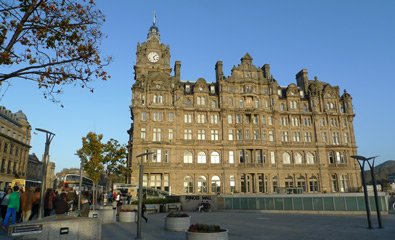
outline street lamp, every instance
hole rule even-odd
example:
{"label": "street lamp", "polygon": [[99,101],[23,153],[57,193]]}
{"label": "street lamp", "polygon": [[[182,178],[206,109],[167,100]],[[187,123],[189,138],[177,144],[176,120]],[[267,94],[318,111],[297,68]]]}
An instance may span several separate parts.
{"label": "street lamp", "polygon": [[47,167],[49,159],[49,150],[50,144],[55,134],[47,130],[46,130],[39,128],[34,129],[37,131],[43,132],[46,134],[46,138],[44,154],[42,164],[42,183],[40,195],[40,206],[38,215],[38,219],[42,219],[44,210],[44,196],[46,188],[46,183]]}
{"label": "street lamp", "polygon": [[142,188],[144,171],[143,158],[144,157],[156,153],[154,152],[145,152],[147,153],[143,153],[136,156],[136,158],[140,158],[139,177],[139,183],[138,188],[139,186],[138,193],[138,212],[137,231],[137,235],[136,239],[142,239],[141,236],[141,225],[142,207],[142,197],[143,199],[142,192]]}
{"label": "street lamp", "polygon": [[[360,167],[361,171],[362,182],[364,191],[365,204],[367,213],[368,225],[369,228],[373,228],[372,227],[370,216],[370,209],[369,205],[367,188],[365,179],[364,172],[365,163],[367,162],[370,169],[373,187],[374,193],[374,197],[377,215],[379,228],[382,228],[381,215],[378,202],[378,198],[377,189],[374,172],[374,162],[377,156],[375,156],[367,158],[363,156],[355,155],[354,155],[350,157],[356,159]],[[372,163],[368,162],[373,159]]]}

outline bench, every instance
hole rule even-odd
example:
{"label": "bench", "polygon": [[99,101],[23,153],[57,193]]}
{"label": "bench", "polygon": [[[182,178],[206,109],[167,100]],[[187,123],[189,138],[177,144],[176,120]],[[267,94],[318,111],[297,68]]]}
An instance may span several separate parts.
{"label": "bench", "polygon": [[148,214],[148,212],[152,212],[157,213],[158,211],[158,210],[155,204],[146,204],[145,206],[145,210]]}
{"label": "bench", "polygon": [[172,210],[176,210],[177,211],[181,210],[179,206],[177,205],[179,204],[167,204],[167,207],[168,211]]}

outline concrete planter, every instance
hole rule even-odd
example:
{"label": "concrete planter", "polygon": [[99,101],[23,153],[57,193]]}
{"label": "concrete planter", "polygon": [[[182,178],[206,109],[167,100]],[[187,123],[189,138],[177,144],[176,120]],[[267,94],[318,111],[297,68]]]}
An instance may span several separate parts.
{"label": "concrete planter", "polygon": [[133,211],[129,212],[122,212],[122,210],[119,214],[119,221],[122,222],[136,222],[136,212]]}
{"label": "concrete planter", "polygon": [[169,231],[185,231],[189,228],[190,224],[190,221],[191,217],[189,216],[187,217],[165,217],[165,229]]}
{"label": "concrete planter", "polygon": [[100,215],[102,219],[102,223],[106,224],[107,223],[113,223],[114,221],[114,212],[116,215],[116,211],[111,208],[103,208],[105,209],[101,209],[100,212],[101,214]]}
{"label": "concrete planter", "polygon": [[189,240],[228,240],[228,230],[221,232],[206,233],[200,232],[191,232],[187,231],[186,234],[186,239]]}

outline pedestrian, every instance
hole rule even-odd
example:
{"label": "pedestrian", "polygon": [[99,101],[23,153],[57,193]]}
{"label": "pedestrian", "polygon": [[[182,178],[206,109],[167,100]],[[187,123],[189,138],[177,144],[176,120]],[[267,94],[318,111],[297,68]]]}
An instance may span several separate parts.
{"label": "pedestrian", "polygon": [[67,201],[67,197],[66,193],[61,193],[57,199],[55,200],[54,205],[55,212],[57,215],[61,215],[66,213],[70,210],[70,206]]}
{"label": "pedestrian", "polygon": [[6,219],[5,218],[6,212],[7,212],[9,196],[12,192],[12,190],[13,189],[9,188],[6,190],[6,194],[3,198],[1,202],[0,208],[1,206],[1,212],[2,220]]}
{"label": "pedestrian", "polygon": [[41,190],[40,188],[36,188],[34,191],[33,196],[32,213],[31,212],[30,220],[37,216],[38,217],[39,208],[40,206],[41,194]]}
{"label": "pedestrian", "polygon": [[22,221],[25,222],[29,221],[30,216],[32,211],[33,201],[33,197],[34,195],[31,189],[27,189],[21,196],[21,203],[22,217]]}
{"label": "pedestrian", "polygon": [[15,224],[16,222],[16,214],[18,210],[19,212],[20,202],[19,188],[18,186],[14,186],[13,188],[13,192],[9,195],[7,212],[2,225],[1,227],[5,230],[7,230],[9,224],[9,220],[11,216],[11,224]]}
{"label": "pedestrian", "polygon": [[204,203],[202,200],[200,204],[198,207],[198,211],[201,212],[202,208],[204,208]]}
{"label": "pedestrian", "polygon": [[146,218],[144,214],[145,214],[146,210],[146,205],[143,203],[142,207],[141,216],[145,221],[147,224],[148,219]]}
{"label": "pedestrian", "polygon": [[45,195],[44,200],[44,217],[50,216],[52,211],[54,208],[54,202],[56,198],[55,192],[50,188],[48,188]]}

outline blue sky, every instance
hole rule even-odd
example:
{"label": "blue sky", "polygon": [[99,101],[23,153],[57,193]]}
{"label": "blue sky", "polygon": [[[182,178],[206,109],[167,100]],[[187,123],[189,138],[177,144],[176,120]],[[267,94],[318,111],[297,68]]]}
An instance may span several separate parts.
{"label": "blue sky", "polygon": [[[387,0],[375,1],[361,0],[315,1],[311,0],[241,1],[212,0],[186,1],[163,1],[97,0],[97,5],[107,17],[103,29],[107,36],[102,42],[102,53],[113,57],[113,62],[107,69],[113,78],[105,82],[98,80],[91,84],[96,90],[93,94],[79,88],[67,87],[60,97],[64,108],[43,99],[42,94],[33,83],[15,79],[1,99],[0,104],[14,112],[22,110],[27,116],[32,128],[43,128],[56,133],[50,148],[51,160],[56,163],[56,172],[66,167],[79,167],[79,160],[74,154],[81,145],[81,138],[91,131],[104,134],[104,140],[114,138],[126,145],[128,138],[127,132],[131,123],[129,107],[131,103],[131,87],[134,82],[133,66],[135,61],[137,43],[145,41],[148,30],[152,23],[153,12],[156,11],[162,42],[170,46],[172,67],[177,59],[182,62],[181,79],[194,81],[203,76],[209,83],[215,80],[215,64],[218,59],[223,61],[225,75],[230,75],[231,67],[240,63],[240,58],[247,52],[254,58],[253,63],[260,68],[265,63],[270,64],[272,73],[282,87],[295,82],[295,74],[303,68],[308,70],[310,80],[316,76],[321,80],[340,87],[342,93],[344,88],[352,95],[356,116],[354,124],[359,155],[379,155],[378,163],[395,158],[393,150],[395,128],[393,122],[395,116],[393,102],[395,59],[395,1]],[[31,151],[41,157],[44,150],[45,135],[40,133],[32,134]],[[1,87],[2,94],[6,88]]]}

